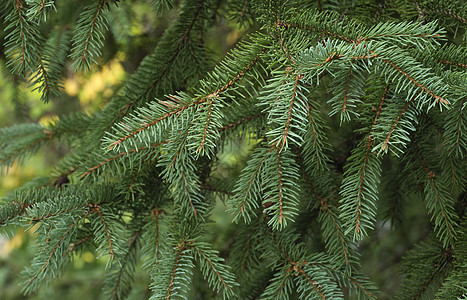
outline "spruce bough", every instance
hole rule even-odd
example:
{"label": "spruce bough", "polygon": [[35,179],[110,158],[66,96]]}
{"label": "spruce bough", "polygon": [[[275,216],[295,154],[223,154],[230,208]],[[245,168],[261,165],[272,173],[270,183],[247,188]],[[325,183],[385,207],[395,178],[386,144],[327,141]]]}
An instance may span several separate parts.
{"label": "spruce bough", "polygon": [[[463,299],[467,294],[466,184],[467,126],[466,102],[467,92],[466,4],[461,1],[352,1],[216,1],[150,1],[155,14],[177,13],[151,53],[147,55],[117,94],[103,108],[91,114],[77,113],[62,116],[51,125],[23,124],[0,129],[0,165],[5,170],[28,157],[46,143],[58,140],[69,145],[71,150],[48,178],[38,178],[4,197],[0,209],[1,233],[12,234],[19,225],[34,228],[37,250],[31,264],[23,270],[24,294],[33,293],[62,274],[72,259],[86,246],[98,256],[108,256],[103,292],[108,298],[123,299],[130,295],[135,268],[144,268],[150,276],[151,299],[193,298],[201,281],[207,282],[206,297],[232,299],[342,299],[347,296],[373,300],[383,295],[361,270],[360,246],[373,240],[375,227],[384,222],[392,225],[394,234],[404,226],[406,212],[412,201],[423,202],[432,231],[402,257],[401,270],[406,273],[397,295],[403,299]],[[65,66],[83,73],[99,62],[109,34],[119,37],[129,33],[115,22],[123,15],[130,21],[132,1],[59,1],[11,0],[0,3],[5,23],[4,49],[6,66],[41,92],[43,102],[59,98]],[[250,31],[215,67],[203,36],[223,18]],[[210,226],[214,208],[220,200],[233,222],[215,234]],[[225,155],[237,155],[237,163],[228,169],[223,163]],[[224,242],[217,248],[213,240]]]}

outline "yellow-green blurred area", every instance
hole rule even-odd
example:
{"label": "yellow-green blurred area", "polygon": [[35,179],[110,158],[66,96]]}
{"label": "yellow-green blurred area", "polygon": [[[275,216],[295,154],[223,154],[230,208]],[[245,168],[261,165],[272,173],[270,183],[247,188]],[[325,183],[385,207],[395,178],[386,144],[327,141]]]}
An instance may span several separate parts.
{"label": "yellow-green blurred area", "polygon": [[[28,86],[24,79],[17,75],[10,74],[4,58],[0,57],[0,128],[22,123],[39,123],[45,126],[50,122],[58,120],[60,115],[78,111],[90,113],[103,107],[119,90],[124,82],[138,66],[142,59],[152,51],[166,28],[177,15],[177,7],[159,16],[151,10],[148,2],[142,1],[125,6],[132,10],[132,19],[125,24],[123,19],[121,26],[126,27],[126,35],[121,35],[111,32],[107,34],[102,57],[98,59],[99,64],[93,66],[89,72],[74,73],[70,65],[66,65],[63,72],[61,96],[53,96],[47,104],[40,100],[41,96],[34,86]],[[21,270],[30,263],[35,251],[35,247],[33,230],[24,231],[20,229],[11,237],[0,236],[0,300],[19,299],[102,299],[101,288],[104,281],[105,268],[108,258],[104,257],[97,260],[93,252],[85,249],[80,256],[76,256],[64,275],[34,295],[23,296],[21,292]],[[0,174],[0,197],[38,176],[49,176],[55,164],[70,150],[58,143],[52,143],[41,148],[38,152],[24,160],[21,165],[15,163]],[[219,16],[217,25],[212,27],[204,38],[205,44],[216,60],[220,60],[246,33],[245,28],[239,28]],[[219,159],[223,167],[216,170],[220,177],[228,175],[227,169],[238,169],[238,163],[245,159],[249,145],[244,141],[239,145],[230,147]],[[148,299],[150,294],[147,284],[149,280],[146,272],[138,271],[135,276],[134,290],[128,299]],[[213,214],[213,224],[211,230],[216,231],[218,227],[224,227],[228,225],[231,217],[225,213],[225,206],[220,200]],[[224,241],[211,241],[220,246]]]}

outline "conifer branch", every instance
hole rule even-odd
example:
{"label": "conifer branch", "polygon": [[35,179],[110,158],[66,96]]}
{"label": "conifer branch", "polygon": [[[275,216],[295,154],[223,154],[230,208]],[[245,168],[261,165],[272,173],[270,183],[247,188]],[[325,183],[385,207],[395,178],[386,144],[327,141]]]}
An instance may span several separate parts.
{"label": "conifer branch", "polygon": [[296,100],[297,94],[297,88],[300,80],[302,76],[298,73],[295,77],[295,80],[292,92],[292,98],[291,98],[289,110],[287,116],[287,122],[286,122],[284,131],[282,135],[282,138],[278,146],[279,148],[279,155],[280,153],[285,146],[286,149],[287,145],[287,137],[290,130],[291,121],[294,108],[294,104]]}
{"label": "conifer branch", "polygon": [[282,225],[283,213],[283,191],[284,185],[283,187],[282,171],[281,154],[279,150],[278,155],[278,162],[277,160],[278,166],[278,179],[279,177],[278,186],[278,193],[279,199],[278,197],[279,209],[278,211],[279,215],[279,220],[278,218],[279,225]]}
{"label": "conifer branch", "polygon": [[384,90],[382,95],[381,100],[377,109],[377,110],[372,127],[371,132],[374,133],[375,129],[375,127],[379,119],[383,106],[389,91],[390,85],[391,84],[387,84]]}
{"label": "conifer branch", "polygon": [[284,276],[279,288],[276,294],[276,298],[279,298],[279,295],[283,292],[284,288],[286,285],[286,280],[289,279],[289,275],[291,275],[293,270],[293,268],[291,265],[286,271],[286,272],[285,276]]}
{"label": "conifer branch", "polygon": [[55,244],[52,249],[46,261],[42,267],[41,272],[44,272],[47,268],[49,264],[49,262],[51,258],[55,253],[61,242],[66,236],[66,235],[76,224],[77,223],[73,223],[68,227],[67,231],[65,231]]}
{"label": "conifer branch", "polygon": [[107,164],[114,161],[119,159],[119,158],[133,154],[146,150],[156,149],[165,144],[170,143],[170,141],[165,141],[156,144],[152,144],[148,147],[139,147],[135,149],[131,149],[126,152],[122,152],[118,154],[108,158],[100,162],[96,165],[87,168],[87,171],[81,174],[80,177],[85,177],[90,175],[95,172],[97,172],[101,169]]}
{"label": "conifer branch", "polygon": [[[309,122],[313,138],[313,142],[314,148],[318,150],[318,149],[322,148],[319,145],[318,141],[318,137],[316,125],[314,120],[312,116],[311,115],[311,111],[312,109],[310,105],[308,105],[308,112]],[[320,156],[319,151],[315,151],[315,155],[317,164],[319,169],[322,167],[322,160]]]}
{"label": "conifer branch", "polygon": [[[248,199],[252,190],[253,186],[258,179],[257,179],[260,175],[260,171],[266,158],[267,157],[263,157],[255,167],[254,170],[255,170],[248,182],[248,185],[244,192],[242,197],[240,198],[244,199],[240,202],[240,206],[238,210],[239,214],[243,214],[245,209],[248,202]],[[272,149],[268,150],[271,151],[275,151]]]}
{"label": "conifer branch", "polygon": [[[52,176],[35,179],[3,199],[0,208],[0,233],[12,234],[19,225],[33,228],[39,243],[31,265],[24,270],[23,293],[29,294],[59,277],[82,247],[89,244],[101,256],[109,256],[104,292],[108,298],[143,297],[132,285],[140,262],[150,277],[151,299],[187,298],[198,295],[245,299],[259,298],[376,299],[377,291],[362,273],[356,240],[365,242],[377,223],[387,217],[408,223],[389,232],[396,242],[408,234],[417,241],[427,236],[413,224],[423,224],[424,210],[410,210],[411,218],[403,220],[406,205],[422,197],[433,226],[429,243],[423,243],[402,257],[402,270],[406,272],[400,294],[402,298],[459,296],[465,261],[464,214],[467,143],[465,105],[467,59],[465,45],[456,43],[465,38],[465,7],[457,0],[451,3],[435,0],[362,5],[362,1],[352,1],[343,6],[334,1],[228,0],[146,0],[157,13],[167,12],[159,22],[144,21],[141,34],[129,34],[125,26],[143,21],[133,6],[114,0],[95,0],[85,3],[48,0],[11,0],[0,3],[5,29],[4,43],[6,66],[14,74],[15,98],[23,88],[18,88],[18,75],[46,101],[59,94],[70,63],[74,71],[87,70],[98,61],[107,64],[110,58],[102,53],[130,53],[136,44],[142,43],[137,55],[122,64],[136,70],[106,106],[93,113],[64,116],[50,125],[24,124],[0,130],[0,168],[10,169],[49,142],[66,142],[66,158],[55,167]],[[223,217],[218,199],[224,202],[236,225],[223,224],[214,231],[209,223]],[[395,259],[378,257],[386,268],[397,263],[402,254]],[[378,285],[388,278],[370,270]],[[236,28],[245,26],[245,30],[225,30],[225,21]],[[214,32],[230,34],[227,38],[212,37]],[[105,41],[108,29],[115,39]],[[223,243],[222,254],[213,249]],[[233,47],[223,59],[218,55]],[[24,101],[17,100],[18,111]]]}
{"label": "conifer branch", "polygon": [[104,227],[107,238],[109,245],[110,255],[110,259],[113,260],[115,255],[109,228],[107,223],[103,216],[99,205],[95,204],[90,206],[90,213],[98,212],[97,213]]}
{"label": "conifer branch", "polygon": [[[331,273],[341,278],[342,281],[339,282],[339,286],[343,287],[344,280],[347,280],[352,283],[356,289],[360,292],[359,295],[362,293],[370,299],[377,299],[374,287],[370,286],[368,281],[363,278],[358,277],[354,276],[347,272],[343,272],[337,271],[327,264],[319,264],[322,268],[326,269]],[[309,262],[305,262],[305,264],[315,264],[311,261]]]}
{"label": "conifer branch", "polygon": [[361,226],[360,216],[361,212],[361,208],[362,196],[364,185],[365,172],[367,167],[368,167],[367,163],[370,155],[371,155],[371,148],[372,142],[370,139],[367,144],[366,152],[363,163],[361,175],[359,184],[358,189],[357,207],[356,214],[356,221],[355,228],[357,232],[357,234],[360,234]]}
{"label": "conifer branch", "polygon": [[94,236],[92,235],[94,234],[90,234],[85,237],[77,241],[78,242],[70,243],[70,244],[66,253],[64,254],[68,254],[71,253],[75,249],[81,245],[85,243]]}
{"label": "conifer branch", "polygon": [[107,29],[107,18],[105,13],[108,9],[109,4],[109,0],[99,0],[99,2],[86,6],[80,16],[73,40],[73,47],[71,56],[74,60],[73,67],[77,70],[83,69],[84,70],[89,70],[91,65],[91,61],[95,61],[94,56],[100,56],[101,52],[100,48],[102,45],[104,37],[103,28]]}
{"label": "conifer branch", "polygon": [[436,267],[427,279],[427,280],[422,283],[417,293],[416,294],[414,299],[419,299],[423,297],[423,295],[432,283],[435,283],[436,279],[436,277],[440,275],[443,276],[443,275],[450,266],[452,263],[452,258],[447,251],[439,259],[436,263]]}
{"label": "conifer branch", "polygon": [[351,76],[352,70],[353,69],[349,68],[348,73],[346,84],[344,95],[342,110],[343,115],[347,110],[347,106],[346,108],[347,102],[347,98],[349,89],[349,85]]}
{"label": "conifer branch", "polygon": [[[380,59],[389,65],[400,73],[409,80],[416,86],[424,92],[436,99],[436,103],[441,103],[446,105],[450,105],[449,101],[441,96],[436,94],[424,85],[418,81],[408,73],[398,66],[395,63],[388,59]],[[378,58],[381,56],[378,54],[373,54],[373,51],[371,50],[369,55],[365,55],[352,57],[352,59],[358,60],[363,59],[369,59]],[[323,63],[327,63],[335,59],[338,59],[344,57],[342,54],[337,55],[333,52]],[[345,94],[346,96],[348,89],[348,85],[346,87]],[[349,76],[347,80],[349,80],[350,76],[351,69],[349,69]]]}
{"label": "conifer branch", "polygon": [[198,153],[201,152],[206,141],[206,137],[207,137],[212,116],[212,105],[213,107],[212,99],[210,98],[208,98],[208,108],[206,124],[204,130],[202,139],[198,148]]}
{"label": "conifer branch", "polygon": [[195,108],[204,103],[210,99],[218,97],[221,93],[225,91],[243,77],[245,73],[249,71],[254,64],[259,60],[259,54],[241,71],[233,78],[226,84],[215,91],[203,97],[198,97],[195,101],[187,103],[188,104],[178,106],[178,107],[168,112],[154,120],[143,124],[139,128],[120,138],[116,141],[112,142],[106,149],[112,149],[149,128],[173,116],[179,116],[182,112],[191,108]]}
{"label": "conifer branch", "polygon": [[119,299],[119,286],[120,288],[122,282],[122,278],[124,274],[124,271],[126,267],[129,262],[129,258],[133,250],[136,246],[138,241],[138,239],[141,233],[141,230],[135,233],[130,237],[129,242],[129,246],[125,255],[122,260],[122,264],[118,273],[116,281],[115,286],[112,292],[112,298],[115,299]]}
{"label": "conifer branch", "polygon": [[428,209],[431,214],[437,214],[441,213],[442,222],[441,223],[435,215],[435,227],[438,231],[437,234],[442,240],[444,246],[453,245],[456,238],[455,231],[452,227],[456,225],[455,219],[456,221],[455,215],[452,211],[452,202],[449,196],[445,195],[446,193],[440,190],[441,187],[437,185],[436,174],[431,170],[421,154],[417,142],[412,141],[418,159],[422,167],[426,174],[427,184],[430,188],[425,188],[425,193],[427,193],[427,197],[429,197],[429,191],[434,192],[434,201],[430,201],[432,197],[428,198],[429,203],[427,203]]}
{"label": "conifer branch", "polygon": [[30,150],[35,148],[41,144],[45,141],[50,139],[52,137],[49,135],[44,135],[43,137],[36,140],[31,143],[26,145],[21,148],[16,150],[18,152],[11,152],[10,154],[6,154],[7,156],[0,159],[0,165],[11,165],[14,161],[15,158],[24,153]]}
{"label": "conifer branch", "polygon": [[[350,267],[350,254],[348,250],[348,241],[347,241],[338,217],[333,211],[334,208],[331,206],[330,201],[334,195],[330,195],[329,199],[321,195],[317,190],[304,166],[303,161],[300,155],[297,155],[297,160],[301,167],[307,186],[311,188],[316,197],[319,201],[321,205],[320,208],[320,213],[324,212],[319,219],[321,223],[321,227],[323,231],[323,235],[330,251],[334,251],[333,246],[334,242],[331,241],[333,233],[337,233],[338,240],[339,244],[339,252],[342,252],[344,261],[346,267]],[[331,232],[327,231],[328,227],[326,223],[329,220],[325,217],[329,217],[331,219],[334,230]]]}
{"label": "conifer branch", "polygon": [[461,15],[455,13],[451,11],[451,9],[444,10],[440,9],[431,9],[423,8],[422,11],[426,14],[439,14],[443,15],[448,16],[459,21],[464,24],[467,23],[467,18]]}
{"label": "conifer branch", "polygon": [[43,17],[43,21],[46,22],[47,20],[47,12],[51,9],[56,10],[54,0],[30,0],[26,2],[29,6],[27,13],[27,17],[33,21],[34,21],[40,22],[41,14]]}
{"label": "conifer branch", "polygon": [[381,59],[395,69],[412,82],[419,88],[423,91],[431,96],[435,99],[436,99],[436,103],[440,103],[440,102],[446,105],[450,105],[449,101],[441,96],[437,95],[430,90],[408,74],[408,73],[403,70],[394,63],[388,59]]}
{"label": "conifer branch", "polygon": [[439,62],[444,63],[442,64],[447,64],[457,66],[464,68],[467,68],[467,64],[465,64],[458,62],[449,61],[440,59]]}
{"label": "conifer branch", "polygon": [[190,195],[190,191],[188,187],[188,182],[187,184],[186,176],[184,172],[182,172],[181,177],[182,177],[183,187],[188,200],[188,202],[190,206],[195,217],[199,214],[198,213],[196,208],[194,205],[193,200]]}
{"label": "conifer branch", "polygon": [[22,1],[20,0],[15,0],[15,8],[17,12],[19,23],[20,30],[21,44],[21,48],[19,58],[20,56],[20,62],[22,71],[23,70],[27,70],[26,65],[26,51],[27,53],[26,44],[26,37],[27,33],[25,33],[27,24],[24,24],[25,20],[24,19],[24,5]]}
{"label": "conifer branch", "polygon": [[374,119],[370,132],[360,144],[358,148],[354,150],[348,161],[341,188],[341,195],[342,211],[341,216],[346,220],[347,232],[354,230],[354,238],[360,239],[365,235],[366,227],[373,228],[375,220],[375,210],[378,191],[371,187],[380,182],[381,170],[381,161],[373,152],[374,134],[387,93],[390,85],[386,85],[386,87],[382,94],[381,100]]}
{"label": "conifer branch", "polygon": [[190,243],[187,247],[193,250],[194,250],[199,257],[208,264],[209,268],[213,271],[217,278],[221,283],[223,288],[227,294],[234,294],[231,281],[232,283],[232,278],[230,278],[226,277],[230,274],[225,274],[225,270],[223,270],[219,269],[220,266],[217,261],[213,261],[209,254],[204,251],[199,247],[198,247],[196,243]]}
{"label": "conifer branch", "polygon": [[147,88],[134,99],[128,101],[124,107],[120,109],[119,119],[124,117],[130,109],[144,97],[162,81],[167,74],[171,70],[172,66],[181,53],[184,43],[189,41],[189,37],[193,29],[194,25],[200,16],[201,11],[204,5],[204,1],[200,1],[200,2],[194,14],[190,23],[185,30],[182,36],[179,38],[177,43],[174,43],[176,46],[175,50],[169,60],[164,65],[162,70],[157,74],[157,78],[152,81]]}
{"label": "conifer branch", "polygon": [[321,196],[317,195],[317,196],[320,201],[321,206],[321,210],[325,212],[331,219],[334,226],[335,231],[337,232],[342,250],[343,255],[344,257],[345,265],[348,266],[350,265],[350,262],[347,251],[347,247],[346,243],[344,239],[344,235],[338,223],[337,222],[337,217],[332,211],[329,206],[329,202],[322,198]]}
{"label": "conifer branch", "polygon": [[394,121],[384,141],[382,146],[382,150],[385,151],[388,146],[390,140],[392,135],[403,116],[406,112],[412,105],[418,94],[418,93],[409,101],[408,101],[404,108],[401,110],[397,117]]}
{"label": "conifer branch", "polygon": [[321,298],[322,299],[326,299],[325,295],[324,294],[317,283],[318,282],[313,281],[308,275],[302,268],[300,265],[301,264],[294,264],[294,269],[298,270],[306,279],[311,285],[316,292],[318,293]]}
{"label": "conifer branch", "polygon": [[185,250],[187,245],[185,240],[183,240],[177,245],[176,250],[177,248],[177,253],[172,273],[170,279],[169,286],[168,284],[166,298],[168,300],[171,298],[173,291],[172,291],[174,287],[176,274],[179,267],[179,265],[182,255],[183,251]]}
{"label": "conifer branch", "polygon": [[156,208],[150,212],[153,217],[155,222],[156,229],[155,244],[155,250],[156,248],[155,254],[156,262],[159,262],[160,250],[159,243],[160,245],[160,239],[159,234],[160,236],[159,224],[159,220],[160,216],[163,212],[157,208]]}
{"label": "conifer branch", "polygon": [[325,35],[326,36],[340,39],[349,43],[354,43],[356,42],[348,37],[344,36],[339,33],[331,31],[328,27],[324,26],[320,28],[313,26],[299,24],[295,24],[282,20],[278,20],[275,25],[280,28],[286,28],[284,29],[292,28],[296,28],[300,29],[314,32]]}

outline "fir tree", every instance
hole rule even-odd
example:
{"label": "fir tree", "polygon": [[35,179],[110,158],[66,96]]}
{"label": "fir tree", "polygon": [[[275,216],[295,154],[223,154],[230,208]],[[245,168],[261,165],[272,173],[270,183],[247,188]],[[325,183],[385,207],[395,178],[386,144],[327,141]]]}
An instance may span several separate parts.
{"label": "fir tree", "polygon": [[[6,172],[13,163],[20,163],[45,144],[60,140],[72,149],[47,178],[38,178],[4,197],[0,207],[1,233],[12,234],[19,225],[33,228],[37,242],[36,256],[23,273],[23,293],[30,294],[59,277],[84,247],[108,258],[104,292],[108,298],[123,299],[130,295],[135,268],[143,267],[150,275],[151,299],[193,298],[202,281],[211,291],[205,297],[231,299],[341,299],[345,297],[372,299],[384,296],[361,270],[360,246],[372,243],[375,228],[384,221],[392,225],[394,235],[404,229],[408,207],[414,202],[424,203],[432,232],[405,254],[401,264],[405,277],[397,294],[403,299],[464,299],[467,295],[466,185],[467,127],[466,101],[467,97],[467,5],[463,0],[391,1],[275,1],[205,0],[167,1],[151,0],[154,15],[177,14],[154,47],[116,95],[97,112],[64,115],[51,125],[23,124],[0,129],[0,165]],[[86,1],[10,0],[0,3],[4,24],[4,62],[12,73],[40,91],[43,101],[60,101],[61,81],[67,67],[83,73],[99,63],[108,39],[124,39],[128,27],[118,22],[131,22],[131,1],[90,0]],[[220,22],[227,19],[250,32],[218,63],[203,37]],[[213,208],[220,200],[234,221],[223,231],[212,233]],[[222,155],[231,153],[241,155],[234,168],[222,167]],[[246,140],[249,153],[238,154]]]}

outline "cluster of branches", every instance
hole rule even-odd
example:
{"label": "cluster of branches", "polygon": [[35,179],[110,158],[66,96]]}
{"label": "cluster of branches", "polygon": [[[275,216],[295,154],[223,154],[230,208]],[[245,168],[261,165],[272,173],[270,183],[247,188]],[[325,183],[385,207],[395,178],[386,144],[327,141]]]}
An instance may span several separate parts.
{"label": "cluster of branches", "polygon": [[[103,109],[90,115],[78,114],[63,116],[53,125],[22,124],[0,130],[0,164],[4,169],[22,160],[46,143],[60,138],[73,149],[56,167],[50,178],[39,178],[5,197],[0,208],[0,224],[4,233],[13,233],[17,225],[33,227],[38,243],[36,256],[24,273],[24,293],[30,293],[62,274],[74,255],[86,248],[109,257],[105,291],[109,298],[123,299],[130,293],[132,278],[139,261],[150,274],[153,299],[187,297],[196,267],[215,295],[231,299],[288,299],[296,296],[307,299],[338,299],[349,293],[362,298],[376,298],[377,290],[361,271],[357,244],[370,236],[378,219],[401,222],[410,199],[422,198],[433,226],[432,234],[403,260],[407,275],[401,289],[401,298],[434,296],[452,300],[467,293],[465,229],[467,131],[466,100],[467,91],[466,6],[460,1],[446,9],[442,1],[398,1],[397,5],[366,5],[368,1],[356,1],[351,8],[363,15],[352,17],[347,6],[336,1],[227,1],[198,0],[181,2],[178,17],[168,28],[152,53],[145,58],[117,95]],[[127,3],[107,0],[85,1],[15,1],[1,3],[8,33],[5,39],[7,66],[41,91],[44,101],[59,93],[61,74],[70,57],[75,71],[88,70],[101,54],[107,29],[114,27],[108,19],[130,10]],[[222,14],[239,24],[257,30],[242,41],[214,69],[202,37]],[[233,217],[232,231],[221,233],[232,238],[222,255],[207,240],[207,226],[217,200],[221,199]],[[218,170],[219,154],[247,139],[253,148],[240,174],[227,181]],[[173,1],[151,1],[155,12],[161,14],[174,6]],[[336,155],[347,138],[353,146],[341,164]],[[56,22],[47,39],[43,37],[48,22]],[[338,128],[351,128],[350,138],[342,135]],[[384,172],[388,162],[396,172]],[[379,195],[390,184],[392,192]]]}

